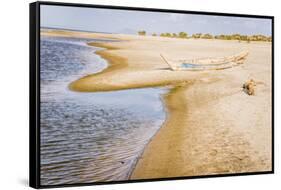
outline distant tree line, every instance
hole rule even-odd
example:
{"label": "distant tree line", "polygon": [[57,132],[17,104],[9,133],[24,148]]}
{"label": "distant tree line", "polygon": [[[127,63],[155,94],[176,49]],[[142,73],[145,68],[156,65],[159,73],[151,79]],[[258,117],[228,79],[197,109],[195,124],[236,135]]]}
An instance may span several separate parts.
{"label": "distant tree line", "polygon": [[[161,33],[159,36],[164,37],[180,38],[188,38],[188,34],[184,32],[181,32],[177,33]],[[142,30],[140,31],[138,31],[138,35],[144,36],[146,35],[146,31]],[[152,36],[158,36],[156,33],[152,33]]]}
{"label": "distant tree line", "polygon": [[199,39],[199,38],[204,39],[213,39],[230,40],[248,41],[266,41],[270,42],[272,41],[272,37],[271,36],[259,35],[242,35],[238,34],[226,35],[220,34],[222,35],[218,35],[212,36],[214,35],[208,34],[197,33],[192,35],[192,38]]}
{"label": "distant tree line", "polygon": [[161,33],[160,35],[161,37],[165,37],[180,38],[188,38],[188,34],[184,32],[179,32],[178,34],[176,33]]}
{"label": "distant tree line", "polygon": [[[205,34],[201,33],[197,33],[190,36],[185,32],[180,32],[178,33],[162,33],[158,36],[164,37],[177,38],[188,39],[186,38],[203,39],[212,39],[229,40],[248,41],[248,42],[253,41],[265,41],[270,42],[272,41],[272,37],[271,36],[259,35],[243,35],[239,34],[225,35],[224,34],[218,35],[212,35],[207,33]],[[146,31],[142,30],[143,31],[138,31],[138,34],[143,36],[146,35]],[[156,33],[152,33],[152,36],[157,36],[157,34]]]}

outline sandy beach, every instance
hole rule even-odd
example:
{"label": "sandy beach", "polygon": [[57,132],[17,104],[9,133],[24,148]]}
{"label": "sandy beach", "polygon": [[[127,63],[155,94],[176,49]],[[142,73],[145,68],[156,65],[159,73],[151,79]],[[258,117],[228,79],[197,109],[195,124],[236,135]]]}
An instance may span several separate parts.
{"label": "sandy beach", "polygon": [[[249,43],[236,41],[197,39],[182,39],[158,37],[117,34],[109,34],[68,31],[55,32],[51,31],[41,31],[41,35],[69,37],[104,39],[117,40],[112,42],[91,43],[87,44],[103,48],[95,53],[108,61],[109,67],[101,72],[84,77],[72,82],[68,87],[72,90],[82,92],[91,92],[108,91],[138,88],[166,86],[169,90],[163,97],[167,113],[167,118],[160,130],[151,140],[140,157],[131,175],[130,179],[143,179],[232,173],[271,171],[271,125],[272,121],[271,82],[271,42],[253,42]],[[189,71],[172,71],[159,55],[162,54],[171,60],[200,58],[205,57],[221,57],[235,54],[245,50],[249,51],[249,55],[245,63],[239,66],[223,70]],[[247,95],[242,88],[243,83],[250,79],[257,81],[256,92],[254,96]]]}

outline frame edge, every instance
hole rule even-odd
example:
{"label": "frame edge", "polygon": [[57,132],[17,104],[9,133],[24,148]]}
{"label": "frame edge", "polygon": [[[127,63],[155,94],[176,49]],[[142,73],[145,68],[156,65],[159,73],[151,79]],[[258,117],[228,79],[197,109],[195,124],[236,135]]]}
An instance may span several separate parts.
{"label": "frame edge", "polygon": [[39,141],[38,130],[37,125],[38,119],[37,115],[38,111],[37,106],[37,76],[38,64],[37,66],[38,58],[37,52],[38,46],[38,32],[39,6],[39,2],[34,2],[29,4],[29,73],[29,130],[29,186],[35,188],[40,188],[40,168],[38,147]]}

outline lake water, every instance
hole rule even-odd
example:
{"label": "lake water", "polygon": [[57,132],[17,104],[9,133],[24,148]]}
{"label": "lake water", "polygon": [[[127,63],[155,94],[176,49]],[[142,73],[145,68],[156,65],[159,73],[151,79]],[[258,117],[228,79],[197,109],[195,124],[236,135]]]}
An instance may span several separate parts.
{"label": "lake water", "polygon": [[164,89],[156,88],[152,88],[128,90],[109,92],[85,93],[70,91],[68,88],[69,83],[83,76],[101,71],[107,67],[107,62],[94,53],[99,48],[87,46],[86,43],[90,41],[99,41],[94,39],[85,39],[54,37],[45,37],[41,36],[41,113],[40,117],[41,125],[40,138],[41,146],[41,185],[53,185],[62,184],[85,183],[103,181],[110,181],[127,180],[144,148],[149,141],[161,126],[165,119],[165,111],[161,101],[161,94],[165,93]]}

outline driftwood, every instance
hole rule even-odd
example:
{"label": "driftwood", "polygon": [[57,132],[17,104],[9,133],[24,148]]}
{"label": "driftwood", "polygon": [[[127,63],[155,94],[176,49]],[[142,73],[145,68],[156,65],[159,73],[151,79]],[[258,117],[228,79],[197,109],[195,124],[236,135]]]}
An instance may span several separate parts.
{"label": "driftwood", "polygon": [[255,88],[257,84],[253,79],[249,79],[251,80],[247,81],[243,84],[243,88],[244,92],[248,94],[249,95],[255,95]]}

